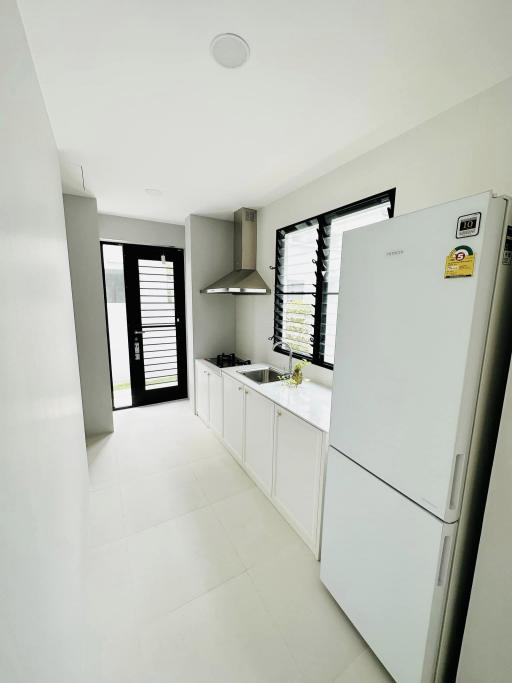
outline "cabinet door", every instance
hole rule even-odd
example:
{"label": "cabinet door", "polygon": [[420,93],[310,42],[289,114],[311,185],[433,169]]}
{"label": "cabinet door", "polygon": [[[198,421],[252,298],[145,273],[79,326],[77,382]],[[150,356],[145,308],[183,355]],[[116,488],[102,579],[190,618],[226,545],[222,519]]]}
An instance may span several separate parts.
{"label": "cabinet door", "polygon": [[276,432],[274,478],[274,498],[276,503],[314,550],[317,544],[318,530],[318,519],[322,462],[322,432],[285,410],[276,406]]}
{"label": "cabinet door", "polygon": [[223,413],[223,437],[226,444],[236,458],[242,461],[243,455],[243,432],[244,402],[243,385],[227,375],[223,375],[223,389],[224,399],[223,403],[224,407]]}
{"label": "cabinet door", "polygon": [[222,380],[221,376],[211,372],[209,375],[209,415],[210,427],[218,434],[222,436],[223,428],[223,403]]}
{"label": "cabinet door", "polygon": [[252,390],[245,388],[245,434],[244,463],[246,468],[261,487],[267,494],[271,495],[273,472],[273,440],[274,418],[274,404]]}
{"label": "cabinet door", "polygon": [[207,369],[202,363],[196,362],[196,411],[206,424],[209,424],[210,419],[209,410],[209,374]]}

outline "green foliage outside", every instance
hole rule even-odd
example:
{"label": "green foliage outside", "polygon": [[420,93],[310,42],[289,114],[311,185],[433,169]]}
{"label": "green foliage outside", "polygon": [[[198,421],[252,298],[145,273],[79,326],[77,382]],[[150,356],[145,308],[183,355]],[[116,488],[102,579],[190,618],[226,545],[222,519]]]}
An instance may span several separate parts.
{"label": "green foliage outside", "polygon": [[308,321],[308,317],[313,315],[314,311],[314,307],[310,304],[305,303],[299,300],[289,300],[285,303],[284,314],[284,322],[286,325],[286,331],[284,335],[285,341],[289,344],[293,351],[308,355],[312,353],[312,348],[310,339],[311,331]]}

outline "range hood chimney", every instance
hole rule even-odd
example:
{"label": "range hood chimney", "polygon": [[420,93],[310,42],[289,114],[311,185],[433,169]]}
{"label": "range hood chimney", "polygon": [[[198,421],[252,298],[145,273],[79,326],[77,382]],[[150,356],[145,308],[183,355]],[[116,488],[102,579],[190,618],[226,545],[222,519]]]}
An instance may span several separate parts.
{"label": "range hood chimney", "polygon": [[257,210],[246,208],[242,208],[234,213],[234,270],[225,276],[199,291],[206,294],[221,293],[226,293],[238,295],[249,294],[269,294],[270,290],[256,269],[257,237]]}

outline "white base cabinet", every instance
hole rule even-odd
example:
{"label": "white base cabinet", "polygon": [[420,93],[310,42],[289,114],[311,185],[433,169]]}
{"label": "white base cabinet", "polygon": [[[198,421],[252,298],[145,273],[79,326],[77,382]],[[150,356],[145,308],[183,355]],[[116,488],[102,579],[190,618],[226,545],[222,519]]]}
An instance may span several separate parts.
{"label": "white base cabinet", "polygon": [[243,457],[244,415],[244,385],[225,374],[222,378],[223,384],[224,407],[223,416],[223,438],[226,446],[238,461],[242,463]]}
{"label": "white base cabinet", "polygon": [[196,383],[195,387],[196,407],[196,414],[207,424],[209,424],[209,373],[205,365],[196,360]]}
{"label": "white base cabinet", "polygon": [[195,386],[196,398],[196,413],[208,426],[220,436],[222,436],[223,430],[223,390],[222,377],[220,371],[217,372],[208,364],[196,359],[195,366],[196,382]]}
{"label": "white base cabinet", "polygon": [[325,463],[327,450],[328,434],[281,407],[248,385],[221,371],[216,372],[209,363],[196,360],[196,413],[214,430],[228,450],[312,550],[318,559],[319,556]]}
{"label": "white base cabinet", "polygon": [[223,389],[222,376],[212,373],[209,374],[209,422],[210,426],[218,435],[222,436],[223,430]]}
{"label": "white base cabinet", "polygon": [[308,544],[318,554],[320,519],[320,506],[323,489],[324,451],[324,433],[286,410],[276,406],[275,440],[273,484],[273,498],[277,507],[292,524]]}
{"label": "white base cabinet", "polygon": [[255,481],[268,496],[272,495],[273,470],[274,409],[274,404],[258,393],[246,387],[244,388],[245,404],[244,464],[244,466]]}

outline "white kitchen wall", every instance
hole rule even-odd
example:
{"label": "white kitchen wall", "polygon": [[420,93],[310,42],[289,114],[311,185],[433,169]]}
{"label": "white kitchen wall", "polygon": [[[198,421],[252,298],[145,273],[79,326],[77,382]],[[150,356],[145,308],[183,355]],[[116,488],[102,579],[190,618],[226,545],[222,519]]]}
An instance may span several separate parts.
{"label": "white kitchen wall", "polygon": [[[512,193],[512,78],[496,86],[432,119],[258,211],[258,270],[273,289],[274,277],[269,268],[275,261],[275,230],[281,227],[393,187],[397,188],[395,215],[411,211],[489,189],[502,193]],[[271,344],[267,339],[273,332],[273,296],[236,297],[236,350],[239,355],[258,361],[272,362],[282,366],[285,362],[283,355],[271,353]],[[309,366],[304,373],[322,383],[331,384],[332,371]]]}
{"label": "white kitchen wall", "polygon": [[96,199],[69,195],[64,195],[64,205],[77,341],[85,431],[88,436],[113,431],[113,415],[106,321]]}
{"label": "white kitchen wall", "polygon": [[90,683],[83,671],[83,560],[87,471],[79,377],[68,260],[57,152],[15,0],[2,0],[0,7],[0,241],[0,290],[2,319],[0,345],[0,679],[4,683]]}
{"label": "white kitchen wall", "polygon": [[171,246],[184,249],[185,243],[185,229],[183,225],[170,224],[162,222],[143,220],[105,214],[98,214],[99,236],[101,240],[159,246]]}
{"label": "white kitchen wall", "polygon": [[201,294],[199,290],[233,270],[234,260],[234,230],[232,222],[191,215],[185,221],[185,270],[187,325],[187,340],[189,396],[194,400],[194,358],[210,357],[222,352],[229,353],[235,351],[235,296],[228,294]]}

